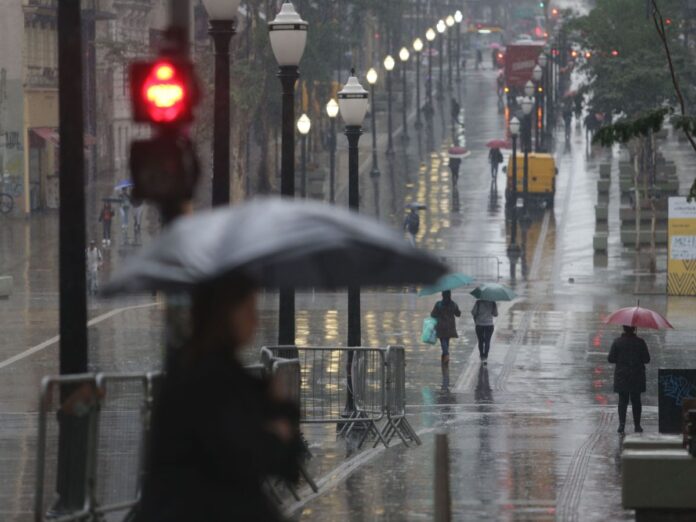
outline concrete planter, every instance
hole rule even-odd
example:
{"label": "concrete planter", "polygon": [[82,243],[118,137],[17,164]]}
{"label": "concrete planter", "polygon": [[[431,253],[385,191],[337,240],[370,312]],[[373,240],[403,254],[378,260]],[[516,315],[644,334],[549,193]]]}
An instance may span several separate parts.
{"label": "concrete planter", "polygon": [[609,206],[600,204],[595,206],[596,220],[596,221],[601,222],[603,222],[608,220],[608,207]]}
{"label": "concrete planter", "polygon": [[595,252],[606,252],[608,247],[608,233],[599,232],[594,235],[593,240],[593,247]]}
{"label": "concrete planter", "polygon": [[[636,232],[635,228],[622,228],[621,233],[621,241],[624,246],[636,246]],[[656,245],[663,246],[667,245],[667,230],[656,230]],[[651,233],[649,229],[641,229],[640,236],[640,245],[649,245],[651,240]]]}
{"label": "concrete planter", "polygon": [[609,179],[599,179],[597,182],[597,190],[599,194],[608,194],[609,192],[610,186],[611,184]]}

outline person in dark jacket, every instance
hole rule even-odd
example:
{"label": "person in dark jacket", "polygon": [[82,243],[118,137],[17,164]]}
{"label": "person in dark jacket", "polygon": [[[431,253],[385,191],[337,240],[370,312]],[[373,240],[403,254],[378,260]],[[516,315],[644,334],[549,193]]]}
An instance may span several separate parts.
{"label": "person in dark jacket", "polygon": [[457,304],[452,300],[450,291],[444,291],[442,294],[442,300],[436,303],[431,313],[431,317],[437,319],[436,334],[441,344],[442,354],[441,359],[446,365],[449,361],[449,347],[451,338],[458,338],[458,334],[456,328],[456,317],[461,317],[461,312]]}
{"label": "person in dark jacket", "polygon": [[636,335],[636,328],[628,326],[623,326],[624,331],[623,335],[615,340],[612,345],[608,357],[608,361],[616,365],[614,375],[614,390],[619,396],[618,410],[619,416],[619,424],[618,433],[624,433],[629,398],[631,402],[635,430],[638,434],[643,431],[640,423],[642,410],[641,393],[646,392],[646,378],[645,365],[651,361],[647,345],[644,340]]}
{"label": "person in dark jacket", "polygon": [[299,411],[297,406],[285,401],[273,383],[260,380],[246,373],[238,359],[238,351],[253,339],[257,325],[256,292],[252,283],[237,281],[234,285],[222,283],[208,286],[194,293],[192,305],[192,340],[171,362],[154,407],[148,462],[142,501],[132,519],[138,522],[208,522],[251,521],[275,522],[283,519],[263,491],[263,483],[270,476],[297,481],[302,444],[299,431]]}

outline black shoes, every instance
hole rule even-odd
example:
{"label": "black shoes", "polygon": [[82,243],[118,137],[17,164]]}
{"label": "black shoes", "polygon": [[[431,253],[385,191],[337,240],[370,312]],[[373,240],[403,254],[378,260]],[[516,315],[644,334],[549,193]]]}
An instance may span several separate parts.
{"label": "black shoes", "polygon": [[643,432],[643,428],[639,425],[636,425],[635,428],[635,433],[641,433]]}
{"label": "black shoes", "polygon": [[624,424],[620,424],[617,430],[617,433],[622,434],[626,433],[625,432],[625,428]]}

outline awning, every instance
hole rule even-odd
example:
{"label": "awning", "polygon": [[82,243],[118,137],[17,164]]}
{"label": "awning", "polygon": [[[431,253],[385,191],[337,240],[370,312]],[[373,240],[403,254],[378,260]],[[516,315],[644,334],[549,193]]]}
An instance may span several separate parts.
{"label": "awning", "polygon": [[[57,147],[59,146],[60,142],[60,137],[58,131],[58,129],[49,127],[36,127],[29,129],[33,132],[38,136],[47,142]],[[96,137],[86,134],[84,136],[84,146],[87,147],[96,144]]]}

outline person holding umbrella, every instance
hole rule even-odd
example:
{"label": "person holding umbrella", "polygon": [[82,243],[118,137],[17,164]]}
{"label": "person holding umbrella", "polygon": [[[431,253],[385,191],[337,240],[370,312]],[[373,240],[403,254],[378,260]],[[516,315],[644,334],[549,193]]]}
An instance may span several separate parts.
{"label": "person holding umbrella", "polygon": [[167,227],[160,236],[128,259],[102,292],[107,296],[155,291],[189,294],[191,298],[191,334],[180,350],[168,352],[167,371],[154,407],[142,500],[129,519],[136,522],[247,521],[275,522],[282,519],[273,502],[264,493],[263,483],[273,476],[293,480],[298,476],[302,447],[299,429],[299,409],[287,400],[274,382],[263,381],[244,372],[240,355],[241,349],[252,342],[259,321],[256,305],[257,290],[264,287],[327,288],[405,284],[431,284],[446,271],[444,265],[431,255],[410,246],[398,233],[362,215],[317,203],[267,198],[179,218]]}
{"label": "person holding umbrella", "polygon": [[615,364],[614,379],[614,390],[619,396],[618,408],[619,420],[619,426],[617,432],[622,435],[625,431],[625,425],[629,400],[631,401],[635,432],[639,433],[643,432],[641,425],[641,415],[642,411],[641,394],[646,391],[646,378],[645,365],[650,362],[650,356],[646,342],[636,334],[637,327],[654,328],[652,329],[672,328],[669,322],[657,312],[636,306],[619,310],[613,313],[605,320],[605,324],[619,324],[623,326],[623,334],[613,342],[608,357],[608,362]]}
{"label": "person holding umbrella", "polygon": [[489,161],[491,168],[491,176],[493,181],[495,181],[497,177],[499,166],[504,160],[501,150],[497,147],[492,147],[489,152]]}
{"label": "person holding umbrella", "polygon": [[456,318],[461,316],[461,312],[457,304],[451,299],[451,290],[471,284],[473,278],[467,275],[460,273],[451,273],[438,280],[434,285],[424,288],[419,292],[419,296],[429,296],[441,292],[443,298],[435,304],[429,316],[437,320],[435,331],[436,336],[440,341],[442,353],[441,360],[443,364],[448,364],[449,360],[449,355],[450,339],[459,337],[456,328]]}
{"label": "person holding umbrella", "polygon": [[487,365],[487,359],[489,354],[491,341],[494,330],[494,320],[498,315],[498,313],[496,301],[509,301],[515,298],[516,294],[510,289],[501,284],[483,284],[474,289],[471,293],[477,300],[471,312],[475,325],[475,329],[478,342],[478,347],[481,361],[484,366]]}

